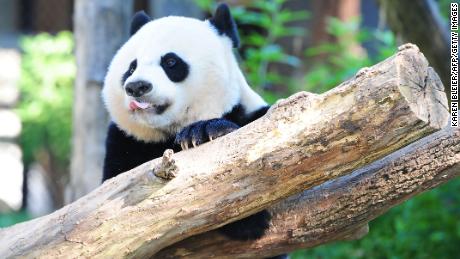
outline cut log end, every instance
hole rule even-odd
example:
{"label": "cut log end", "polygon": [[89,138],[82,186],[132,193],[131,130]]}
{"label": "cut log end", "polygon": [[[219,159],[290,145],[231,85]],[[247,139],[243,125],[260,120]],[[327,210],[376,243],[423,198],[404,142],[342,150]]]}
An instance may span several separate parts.
{"label": "cut log end", "polygon": [[449,114],[447,98],[444,92],[444,87],[439,77],[431,66],[429,67],[428,62],[415,44],[406,44],[399,47],[399,52],[396,57],[396,61],[399,89],[401,93],[407,101],[412,111],[422,120],[428,123],[432,128],[437,129],[443,128],[448,122]]}

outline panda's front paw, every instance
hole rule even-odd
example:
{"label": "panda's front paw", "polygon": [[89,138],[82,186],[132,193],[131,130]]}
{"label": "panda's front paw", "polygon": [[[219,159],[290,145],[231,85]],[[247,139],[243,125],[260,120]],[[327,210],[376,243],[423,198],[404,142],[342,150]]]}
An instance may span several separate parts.
{"label": "panda's front paw", "polygon": [[219,229],[220,232],[231,239],[236,240],[240,240],[244,241],[249,240],[255,240],[261,238],[269,227],[271,216],[267,210],[264,210],[250,216],[234,222],[225,225]]}
{"label": "panda's front paw", "polygon": [[196,122],[188,126],[183,129],[176,135],[175,142],[176,144],[180,145],[183,150],[188,148],[197,146],[214,139],[227,134],[239,128],[239,126],[232,122],[224,119],[210,119],[212,120],[200,121]]}

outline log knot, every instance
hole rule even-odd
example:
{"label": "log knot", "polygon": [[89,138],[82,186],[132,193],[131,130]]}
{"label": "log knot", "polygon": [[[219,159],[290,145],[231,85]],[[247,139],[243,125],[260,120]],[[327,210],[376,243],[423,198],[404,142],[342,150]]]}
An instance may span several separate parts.
{"label": "log knot", "polygon": [[161,163],[156,167],[153,170],[154,174],[158,177],[168,180],[169,180],[173,179],[176,175],[178,168],[172,156],[174,153],[174,151],[170,149],[166,149],[163,155]]}

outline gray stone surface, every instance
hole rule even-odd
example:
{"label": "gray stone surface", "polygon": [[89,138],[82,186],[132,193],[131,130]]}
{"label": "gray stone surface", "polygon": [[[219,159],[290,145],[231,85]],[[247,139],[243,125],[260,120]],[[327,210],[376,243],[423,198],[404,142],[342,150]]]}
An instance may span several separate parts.
{"label": "gray stone surface", "polygon": [[20,61],[20,54],[18,50],[14,49],[0,49],[0,107],[12,107],[18,101],[19,95],[19,89],[18,84],[20,77],[21,66]]}
{"label": "gray stone surface", "polygon": [[0,109],[0,139],[11,139],[19,137],[19,135],[21,131],[21,122],[19,117],[14,111],[5,109]]}
{"label": "gray stone surface", "polygon": [[5,142],[1,143],[0,141],[0,199],[5,203],[11,208],[16,210],[20,208],[22,204],[22,197],[23,173],[22,154],[19,146],[15,144]]}

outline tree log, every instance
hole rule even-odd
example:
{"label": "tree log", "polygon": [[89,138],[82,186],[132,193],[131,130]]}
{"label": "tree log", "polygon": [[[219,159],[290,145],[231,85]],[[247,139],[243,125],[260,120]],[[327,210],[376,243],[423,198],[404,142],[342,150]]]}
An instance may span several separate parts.
{"label": "tree log", "polygon": [[209,232],[189,238],[159,252],[153,258],[252,258],[267,257],[303,248],[307,248],[339,240],[357,239],[368,233],[367,222],[386,212],[390,208],[408,199],[417,194],[435,187],[460,174],[460,130],[448,127],[424,138],[388,156],[369,165],[357,170],[350,174],[327,182],[289,198],[269,208],[273,218],[268,233],[261,240],[242,242],[229,240],[216,231]]}
{"label": "tree log", "polygon": [[[194,235],[211,230],[259,211],[281,200],[311,187],[346,174],[359,167],[374,161],[447,124],[448,119],[447,102],[441,82],[417,47],[411,44],[402,46],[396,55],[372,67],[361,71],[353,78],[327,93],[320,95],[300,93],[278,103],[264,117],[237,131],[188,151],[175,154],[167,159],[156,159],[106,182],[97,189],[73,203],[49,215],[5,229],[0,232],[0,257],[26,256],[31,257],[142,257],[151,256],[167,246]],[[162,160],[175,165],[174,173],[176,177],[169,182],[157,177],[151,168],[161,168]]]}

